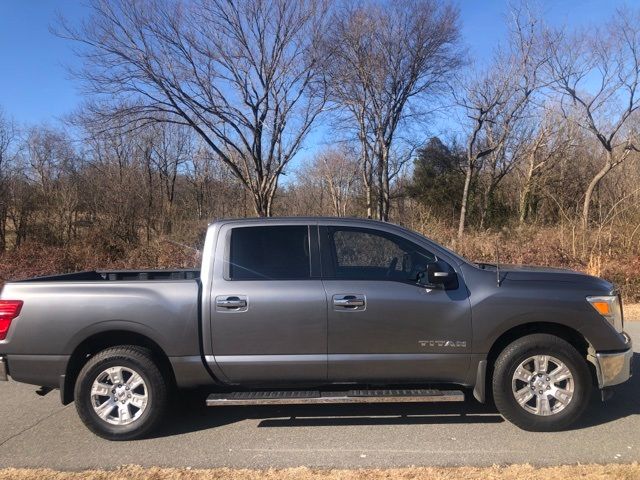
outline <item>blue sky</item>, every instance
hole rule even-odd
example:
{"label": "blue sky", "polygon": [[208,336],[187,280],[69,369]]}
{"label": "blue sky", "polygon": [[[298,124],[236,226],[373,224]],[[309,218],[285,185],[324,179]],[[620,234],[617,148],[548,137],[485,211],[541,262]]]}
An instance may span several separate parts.
{"label": "blue sky", "polygon": [[75,60],[71,44],[49,33],[49,25],[55,23],[57,10],[73,21],[79,21],[87,11],[78,0],[0,0],[0,105],[6,113],[20,123],[37,123],[42,122],[55,123],[56,119],[74,108],[80,99],[76,84],[70,79],[64,65],[72,64]]}
{"label": "blue sky", "polygon": [[[87,13],[88,9],[82,0],[0,0],[0,107],[20,124],[46,123],[53,124],[62,116],[75,108],[82,99],[77,83],[68,76],[65,66],[77,64],[71,43],[51,35],[48,27],[56,22],[56,12],[59,12],[72,22],[79,22]],[[488,57],[495,46],[505,35],[505,14],[508,4],[508,0],[457,0],[460,8],[464,39],[473,56],[483,59]],[[541,0],[540,4],[545,18],[551,22],[578,25],[588,24],[611,16],[616,6],[625,3],[617,0]]]}

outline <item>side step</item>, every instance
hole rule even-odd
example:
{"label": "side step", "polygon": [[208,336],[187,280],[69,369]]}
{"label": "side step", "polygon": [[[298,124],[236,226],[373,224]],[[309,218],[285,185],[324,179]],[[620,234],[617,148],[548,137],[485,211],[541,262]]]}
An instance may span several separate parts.
{"label": "side step", "polygon": [[296,404],[328,404],[406,402],[464,402],[464,395],[462,391],[456,390],[402,389],[384,389],[376,390],[362,389],[360,390],[338,391],[331,392],[325,391],[272,391],[232,392],[208,395],[206,406],[269,405]]}

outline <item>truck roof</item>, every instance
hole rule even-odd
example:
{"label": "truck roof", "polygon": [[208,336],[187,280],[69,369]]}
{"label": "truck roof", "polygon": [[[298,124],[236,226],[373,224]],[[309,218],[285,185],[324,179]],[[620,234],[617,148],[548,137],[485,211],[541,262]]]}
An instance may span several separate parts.
{"label": "truck roof", "polygon": [[399,227],[405,228],[393,223],[359,217],[346,217],[324,216],[280,216],[278,217],[256,217],[234,218],[228,218],[218,219],[209,224],[212,225],[226,223],[243,223],[247,222],[252,223],[276,223],[284,221],[291,221],[303,223],[322,221],[334,221],[342,223],[351,223],[355,222]]}
{"label": "truck roof", "polygon": [[463,257],[443,245],[439,244],[419,233],[405,227],[392,223],[376,220],[357,217],[304,216],[286,216],[282,217],[262,217],[219,219],[209,224],[209,229],[214,229],[222,225],[227,224],[249,225],[254,224],[299,224],[310,223],[333,224],[365,227],[374,225],[381,230],[385,230],[390,233],[403,234],[408,237],[418,238],[429,242],[433,248],[445,252],[454,258],[459,262],[468,262]]}

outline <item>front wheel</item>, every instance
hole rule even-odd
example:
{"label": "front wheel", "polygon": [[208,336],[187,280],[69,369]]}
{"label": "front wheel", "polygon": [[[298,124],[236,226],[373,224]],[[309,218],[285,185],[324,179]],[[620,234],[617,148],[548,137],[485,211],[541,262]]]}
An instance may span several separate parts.
{"label": "front wheel", "polygon": [[557,431],[567,428],[581,416],[589,402],[592,386],[592,380],[586,361],[572,345],[558,337],[547,334],[533,334],[521,338],[508,345],[498,357],[495,364],[492,389],[496,407],[505,418],[524,430],[533,431]]}
{"label": "front wheel", "polygon": [[130,440],[140,438],[152,430],[159,422],[167,402],[167,389],[165,380],[152,358],[150,352],[146,349],[134,346],[120,346],[106,349],[98,353],[87,362],[78,375],[74,392],[77,411],[84,424],[96,435],[111,440]]}

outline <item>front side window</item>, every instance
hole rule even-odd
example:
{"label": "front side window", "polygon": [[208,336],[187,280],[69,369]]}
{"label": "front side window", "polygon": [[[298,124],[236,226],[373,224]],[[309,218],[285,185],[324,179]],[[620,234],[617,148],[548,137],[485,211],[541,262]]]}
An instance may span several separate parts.
{"label": "front side window", "polygon": [[307,226],[259,226],[255,227],[243,227],[233,228],[231,232],[229,259],[229,279],[234,280],[281,280],[304,279],[310,278],[309,234]]}
{"label": "front side window", "polygon": [[428,263],[434,262],[436,258],[433,254],[410,242],[394,235],[369,229],[333,227],[328,230],[329,241],[333,254],[333,274],[334,278],[361,280],[375,280],[416,281],[419,273],[424,271]]}

